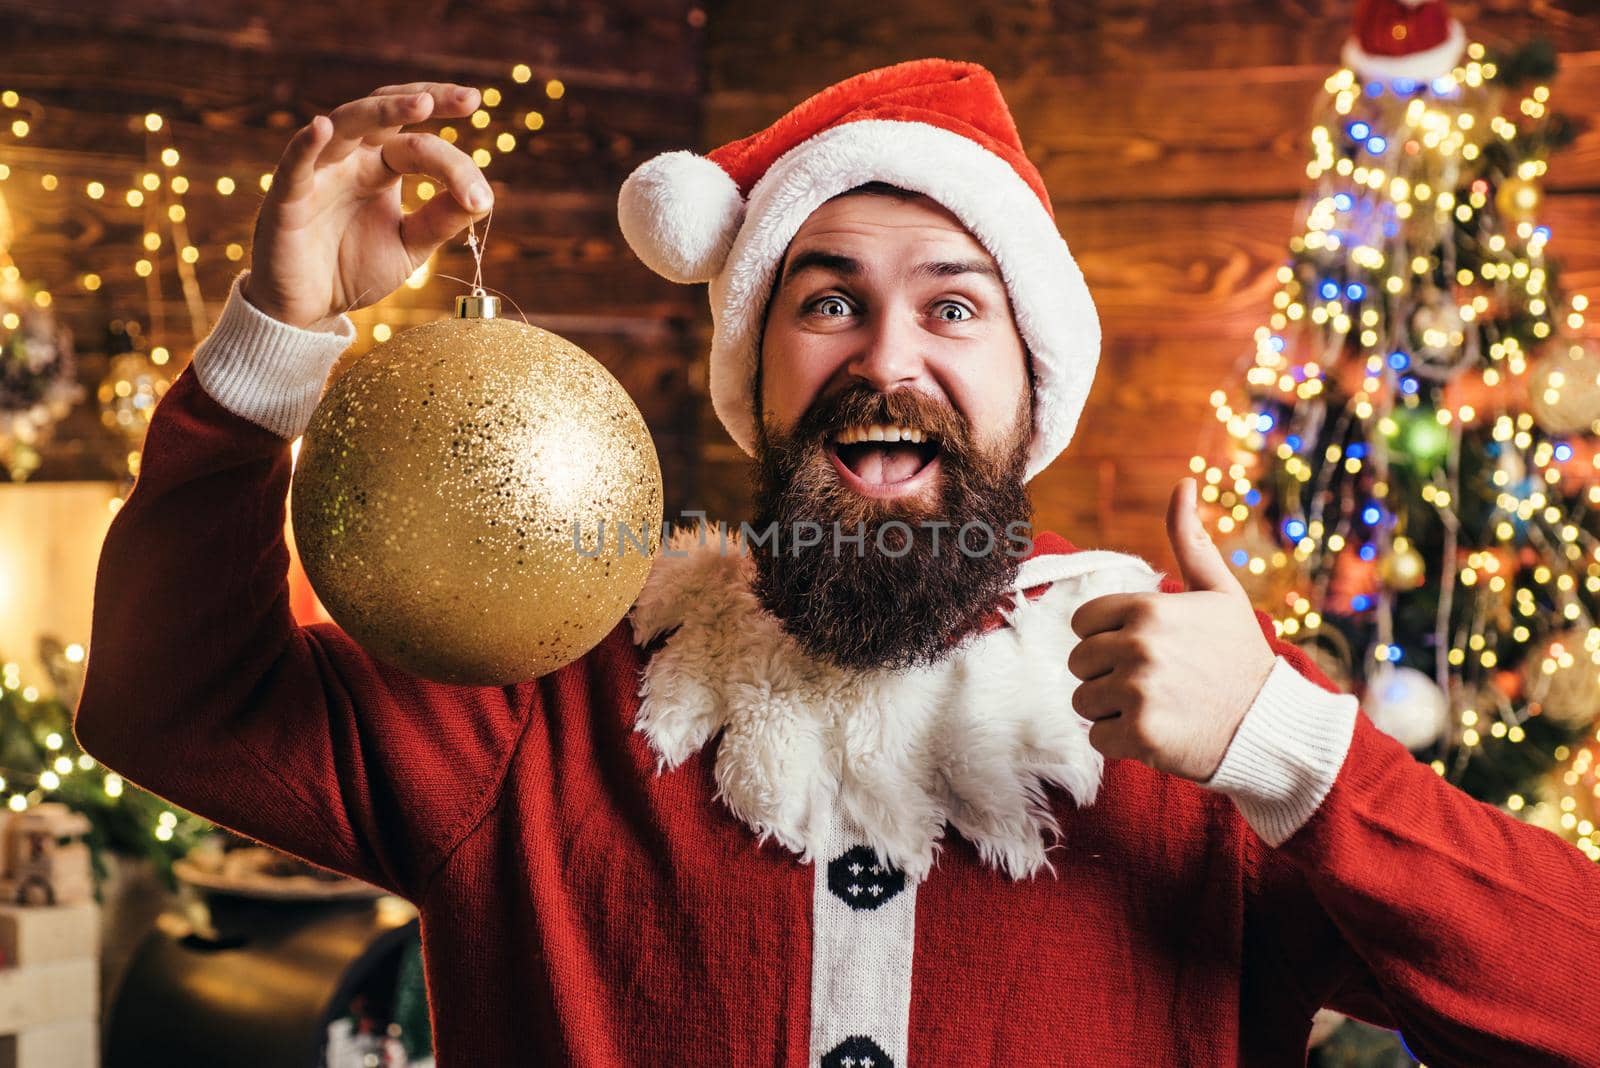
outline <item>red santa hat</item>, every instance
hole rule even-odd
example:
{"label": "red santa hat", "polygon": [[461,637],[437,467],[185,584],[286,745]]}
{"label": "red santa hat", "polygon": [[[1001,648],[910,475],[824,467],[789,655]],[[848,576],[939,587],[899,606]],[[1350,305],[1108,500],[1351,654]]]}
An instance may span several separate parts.
{"label": "red santa hat", "polygon": [[1465,33],[1460,22],[1451,17],[1443,0],[1361,0],[1356,13],[1353,34],[1343,48],[1342,61],[1366,81],[1406,80],[1427,82],[1450,72],[1459,61],[1466,44]]}
{"label": "red santa hat", "polygon": [[682,283],[708,282],[714,327],[709,372],[712,407],[736,443],[753,455],[757,439],[754,383],[765,304],[788,244],[812,212],[830,198],[867,182],[880,181],[927,195],[955,215],[994,259],[1008,291],[1019,332],[1031,353],[1036,386],[1034,424],[1025,476],[1031,479],[1068,445],[1087,397],[1098,360],[1101,336],[1098,316],[1080,270],[1062,239],[1043,180],[1025,154],[1011,114],[990,71],[975,63],[925,58],[865,72],[831,86],[802,102],[767,128],[700,156],[688,151],[667,152],[644,162],[626,179],[619,194],[619,221],[626,240],[644,263],[663,276]]}

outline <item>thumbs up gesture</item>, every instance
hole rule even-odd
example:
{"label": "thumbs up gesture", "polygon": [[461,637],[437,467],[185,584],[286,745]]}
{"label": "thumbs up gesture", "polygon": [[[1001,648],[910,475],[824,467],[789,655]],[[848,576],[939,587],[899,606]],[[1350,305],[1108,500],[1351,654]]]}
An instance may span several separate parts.
{"label": "thumbs up gesture", "polygon": [[1135,759],[1159,770],[1197,781],[1209,780],[1220,764],[1238,726],[1273,667],[1275,657],[1246,594],[1203,527],[1197,511],[1195,480],[1185,477],[1174,489],[1167,515],[1168,534],[1187,592],[1115,593],[1086,602],[1073,614],[1072,629],[1081,640],[1068,655],[1068,669],[1081,681],[1072,698],[1074,710],[1092,722],[1090,743],[1107,757]]}

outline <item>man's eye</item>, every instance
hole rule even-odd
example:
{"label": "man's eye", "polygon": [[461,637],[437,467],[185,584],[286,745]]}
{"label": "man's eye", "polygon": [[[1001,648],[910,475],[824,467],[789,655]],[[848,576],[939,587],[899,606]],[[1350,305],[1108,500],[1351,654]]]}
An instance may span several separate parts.
{"label": "man's eye", "polygon": [[849,314],[850,309],[848,303],[838,296],[828,296],[820,299],[813,304],[813,309],[826,317],[841,317]]}
{"label": "man's eye", "polygon": [[936,306],[936,314],[942,319],[948,322],[963,322],[973,317],[973,313],[965,305],[955,301],[945,301]]}

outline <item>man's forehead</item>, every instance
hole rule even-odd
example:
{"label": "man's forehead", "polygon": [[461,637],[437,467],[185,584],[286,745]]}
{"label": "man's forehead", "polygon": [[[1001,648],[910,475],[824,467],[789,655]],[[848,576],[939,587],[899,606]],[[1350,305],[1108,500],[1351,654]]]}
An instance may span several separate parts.
{"label": "man's forehead", "polygon": [[794,241],[799,241],[810,235],[834,232],[963,242],[980,251],[981,246],[956,215],[937,201],[923,194],[891,195],[857,192],[838,195],[826,201],[811,212],[797,230]]}
{"label": "man's forehead", "polygon": [[779,285],[808,269],[823,269],[845,275],[869,273],[882,269],[934,276],[950,276],[967,273],[1000,278],[992,257],[951,212],[926,197],[905,200],[883,196],[857,194],[824,202],[802,225],[786,251]]}

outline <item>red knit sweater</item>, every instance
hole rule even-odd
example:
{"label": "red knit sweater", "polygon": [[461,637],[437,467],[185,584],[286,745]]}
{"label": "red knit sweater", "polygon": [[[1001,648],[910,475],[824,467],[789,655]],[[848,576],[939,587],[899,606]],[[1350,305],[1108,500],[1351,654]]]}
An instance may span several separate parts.
{"label": "red knit sweater", "polygon": [[[222,408],[185,372],[162,402],[151,426],[138,484],[112,524],[98,571],[91,650],[75,731],[87,751],[138,784],[236,831],[407,897],[419,907],[439,1065],[801,1065],[807,1063],[814,870],[772,840],[762,844],[716,797],[711,748],[664,774],[634,723],[644,656],[622,624],[582,660],[544,678],[498,689],[430,684],[374,661],[333,625],[295,626],[287,603],[284,510],[291,465],[288,441]],[[1083,810],[1057,799],[1065,846],[1056,873],[1015,882],[980,864],[973,848],[953,833],[917,896],[908,1057],[912,1064],[1300,1065],[1311,1017],[1324,1003],[1403,1031],[1431,1065],[1599,1065],[1593,968],[1600,957],[1600,873],[1565,842],[1461,795],[1360,716],[1339,777],[1313,816],[1278,849],[1263,844],[1227,796],[1127,761],[1109,762],[1099,801]],[[1296,650],[1276,646],[1303,674],[1328,685]]]}

